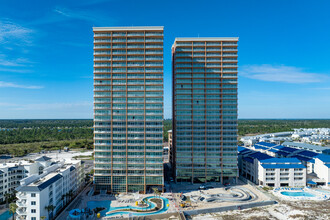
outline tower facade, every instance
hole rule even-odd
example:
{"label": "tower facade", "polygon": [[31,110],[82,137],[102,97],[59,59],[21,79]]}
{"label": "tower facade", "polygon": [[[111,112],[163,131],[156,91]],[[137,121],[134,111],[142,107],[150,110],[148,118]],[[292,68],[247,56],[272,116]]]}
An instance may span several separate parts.
{"label": "tower facade", "polygon": [[173,82],[173,136],[174,160],[173,164],[175,172],[176,181],[180,182],[203,183],[207,182],[232,183],[236,181],[238,175],[237,160],[237,46],[238,38],[176,38],[172,48]]}
{"label": "tower facade", "polygon": [[121,192],[134,192],[139,191],[146,192],[152,187],[163,187],[163,163],[162,159],[163,143],[163,27],[93,27],[94,37],[94,158],[94,182],[96,191]]}

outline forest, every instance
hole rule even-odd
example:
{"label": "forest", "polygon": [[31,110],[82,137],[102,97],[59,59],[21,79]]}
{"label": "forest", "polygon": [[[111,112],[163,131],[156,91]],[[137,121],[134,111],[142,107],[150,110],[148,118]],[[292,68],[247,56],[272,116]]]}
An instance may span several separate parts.
{"label": "forest", "polygon": [[[32,152],[39,152],[42,150],[46,150],[63,149],[63,147],[86,149],[93,149],[93,120],[66,120],[0,120],[0,154],[8,154],[18,156],[22,156]],[[240,119],[238,122],[238,126],[239,136],[276,132],[291,131],[295,128],[307,128],[330,127],[330,120],[327,119],[323,120],[305,120],[301,119],[293,120],[251,119]],[[168,135],[167,131],[172,129],[172,120],[167,118],[164,122],[163,136],[164,142],[168,142]]]}

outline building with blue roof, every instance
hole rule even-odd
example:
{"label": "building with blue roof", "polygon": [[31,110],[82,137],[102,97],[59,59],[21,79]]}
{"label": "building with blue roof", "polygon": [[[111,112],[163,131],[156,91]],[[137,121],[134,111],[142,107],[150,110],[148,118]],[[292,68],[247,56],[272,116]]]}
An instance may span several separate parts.
{"label": "building with blue roof", "polygon": [[314,171],[318,178],[322,179],[324,183],[323,184],[327,186],[330,186],[330,155],[320,154],[315,157],[314,170]]}
{"label": "building with blue roof", "polygon": [[302,187],[306,186],[306,168],[300,160],[296,158],[270,158],[272,159],[267,159],[259,161],[258,174],[258,184],[260,185],[272,187],[284,187],[288,186],[297,187]]}
{"label": "building with blue roof", "polygon": [[[265,186],[277,187],[288,186],[301,187],[306,185],[306,168],[300,160],[296,158],[279,158],[273,157],[265,153],[260,152],[245,148],[246,149],[240,148],[242,149],[238,149],[238,160],[240,175],[249,180],[257,184]],[[271,145],[273,147],[277,145]],[[270,150],[275,148],[269,148]]]}

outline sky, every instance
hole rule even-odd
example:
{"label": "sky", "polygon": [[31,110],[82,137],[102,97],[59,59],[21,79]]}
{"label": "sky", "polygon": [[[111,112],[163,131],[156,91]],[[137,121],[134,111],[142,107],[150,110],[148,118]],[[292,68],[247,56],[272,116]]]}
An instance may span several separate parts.
{"label": "sky", "polygon": [[164,26],[164,118],[171,118],[171,47],[176,37],[239,37],[239,90],[239,119],[256,118],[292,118],[330,118],[330,1],[284,0],[250,1],[242,0],[205,0],[201,1],[189,0],[164,1],[130,0],[74,0],[68,1],[50,0],[30,1],[16,0],[0,0],[0,119],[93,119],[93,36],[92,27],[131,26]]}

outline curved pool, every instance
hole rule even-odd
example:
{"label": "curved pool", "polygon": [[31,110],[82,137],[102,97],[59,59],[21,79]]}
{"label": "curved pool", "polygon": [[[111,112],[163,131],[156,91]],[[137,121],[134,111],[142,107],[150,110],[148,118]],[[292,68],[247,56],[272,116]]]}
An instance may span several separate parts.
{"label": "curved pool", "polygon": [[282,195],[294,197],[316,197],[316,195],[314,195],[314,194],[302,191],[294,192],[287,191],[283,191],[279,193],[283,194]]}
{"label": "curved pool", "polygon": [[[122,210],[127,209],[129,208],[142,210],[143,208],[145,211],[145,208],[133,206],[131,206],[111,207],[111,201],[107,200],[103,201],[91,201],[87,202],[87,204],[88,208],[93,209],[97,207],[104,207],[107,209],[100,211],[101,216],[110,216],[128,214],[132,213],[130,214],[137,216],[142,216],[147,215],[158,214],[166,212],[168,209],[169,200],[167,198],[161,197],[150,196],[143,199],[144,201],[148,200],[152,198],[159,198],[163,200],[163,208],[157,211],[150,213],[140,213],[125,211],[119,211]],[[155,203],[149,203],[149,208],[151,209],[155,207]],[[118,212],[107,214],[106,213],[114,210],[118,210]]]}

